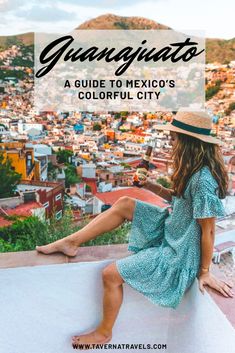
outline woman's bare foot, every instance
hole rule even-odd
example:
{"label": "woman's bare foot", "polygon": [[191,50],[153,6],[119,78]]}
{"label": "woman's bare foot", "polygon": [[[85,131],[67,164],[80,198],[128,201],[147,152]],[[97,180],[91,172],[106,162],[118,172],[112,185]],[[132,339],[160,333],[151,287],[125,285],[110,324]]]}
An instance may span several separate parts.
{"label": "woman's bare foot", "polygon": [[[82,345],[78,348],[81,349],[89,349],[89,348],[85,346],[87,344],[103,344],[109,342],[112,338],[112,332],[103,333],[96,329],[96,330],[84,335],[74,336],[72,338],[72,346],[74,347],[78,345]],[[82,346],[84,343],[84,347],[82,347]],[[92,348],[92,347],[93,346],[89,347]]]}
{"label": "woman's bare foot", "polygon": [[78,249],[78,245],[76,245],[69,239],[64,238],[54,242],[47,245],[41,246],[36,246],[36,250],[45,254],[50,254],[56,252],[61,252],[66,255],[71,257],[76,256]]}

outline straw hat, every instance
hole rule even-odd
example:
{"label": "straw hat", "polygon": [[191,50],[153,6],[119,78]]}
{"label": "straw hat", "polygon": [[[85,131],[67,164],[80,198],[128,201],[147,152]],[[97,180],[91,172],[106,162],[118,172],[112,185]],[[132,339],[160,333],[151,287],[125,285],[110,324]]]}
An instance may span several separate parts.
{"label": "straw hat", "polygon": [[153,126],[158,130],[164,130],[173,131],[179,133],[181,133],[192,136],[206,142],[214,144],[218,144],[222,145],[223,143],[222,141],[210,135],[212,127],[212,121],[210,117],[207,113],[203,112],[194,112],[178,111],[171,123]]}

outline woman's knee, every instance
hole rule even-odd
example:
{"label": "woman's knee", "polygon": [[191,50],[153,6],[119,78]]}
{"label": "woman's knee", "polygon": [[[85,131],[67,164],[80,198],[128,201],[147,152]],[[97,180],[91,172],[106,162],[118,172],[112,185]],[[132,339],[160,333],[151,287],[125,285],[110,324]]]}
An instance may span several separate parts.
{"label": "woman's knee", "polygon": [[122,196],[114,203],[113,207],[115,207],[122,215],[123,216],[129,220],[132,220],[136,200],[134,198],[127,196]]}
{"label": "woman's knee", "polygon": [[121,285],[124,281],[120,275],[116,267],[116,264],[114,263],[109,265],[102,270],[102,278],[105,285],[117,286]]}

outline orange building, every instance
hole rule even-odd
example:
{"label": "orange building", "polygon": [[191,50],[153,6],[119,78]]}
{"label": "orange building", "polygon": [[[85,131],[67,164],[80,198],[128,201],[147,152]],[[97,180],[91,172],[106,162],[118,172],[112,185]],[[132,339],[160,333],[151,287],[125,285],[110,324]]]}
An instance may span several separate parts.
{"label": "orange building", "polygon": [[12,167],[17,173],[21,174],[21,180],[40,180],[40,162],[34,159],[34,150],[31,148],[26,148],[24,143],[16,142],[8,142],[6,143],[0,143],[0,153],[3,153],[4,158],[8,158],[11,162]]}
{"label": "orange building", "polygon": [[110,129],[105,131],[105,135],[106,135],[108,140],[114,141],[115,139],[115,131]]}

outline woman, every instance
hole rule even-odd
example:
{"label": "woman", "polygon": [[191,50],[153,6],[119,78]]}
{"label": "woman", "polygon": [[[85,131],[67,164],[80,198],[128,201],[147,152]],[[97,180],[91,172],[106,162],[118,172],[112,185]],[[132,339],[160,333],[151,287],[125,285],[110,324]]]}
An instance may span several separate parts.
{"label": "woman", "polygon": [[178,112],[171,123],[157,126],[158,129],[171,131],[172,157],[173,162],[172,189],[165,188],[160,185],[149,182],[148,178],[143,177],[142,186],[159,195],[171,203],[173,209],[171,213],[167,207],[163,209],[157,206],[128,197],[122,197],[109,209],[99,215],[81,230],[65,238],[48,245],[36,247],[38,251],[48,254],[59,251],[69,256],[75,256],[79,245],[119,226],[126,220],[132,221],[132,226],[129,238],[128,250],[135,253],[108,265],[102,272],[104,288],[103,309],[103,318],[96,330],[83,335],[75,336],[71,339],[73,344],[94,343],[105,343],[110,341],[112,337],[112,329],[118,314],[123,298],[123,283],[125,282],[144,295],[154,304],[174,308],[178,306],[184,294],[189,288],[197,276],[200,290],[203,294],[205,284],[216,290],[226,297],[233,297],[232,284],[220,280],[212,275],[209,268],[212,260],[215,231],[215,218],[226,215],[220,198],[225,198],[228,180],[221,152],[218,145],[220,141],[210,135],[211,127],[211,118],[205,113],[196,113]]}

